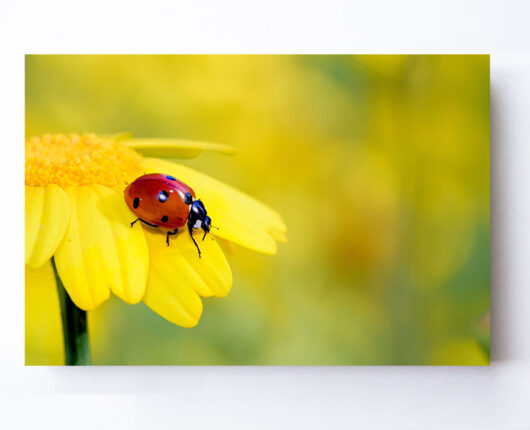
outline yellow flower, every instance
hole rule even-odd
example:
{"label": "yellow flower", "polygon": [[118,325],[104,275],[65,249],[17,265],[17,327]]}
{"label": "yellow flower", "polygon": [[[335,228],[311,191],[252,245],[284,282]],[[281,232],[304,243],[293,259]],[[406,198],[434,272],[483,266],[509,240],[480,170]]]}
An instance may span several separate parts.
{"label": "yellow flower", "polygon": [[276,254],[276,241],[285,241],[286,226],[276,212],[262,203],[229,186],[193,169],[172,162],[142,156],[193,157],[205,150],[229,153],[234,151],[225,145],[168,139],[132,139],[127,136],[113,137],[65,135],[60,134],[30,138],[26,143],[25,181],[26,185],[26,226],[25,263],[30,270],[40,268],[54,258],[58,275],[73,302],[82,310],[93,310],[109,298],[111,292],[129,304],[134,304],[143,300],[151,309],[173,323],[185,327],[196,326],[202,312],[202,297],[225,297],[232,287],[232,272],[223,252],[215,240],[200,241],[202,259],[198,258],[197,251],[188,235],[180,234],[171,238],[170,247],[166,246],[165,236],[158,231],[137,223],[131,229],[130,224],[136,217],[125,204],[123,191],[127,184],[143,173],[166,173],[190,185],[205,205],[218,230],[212,231],[213,235],[265,254]]}

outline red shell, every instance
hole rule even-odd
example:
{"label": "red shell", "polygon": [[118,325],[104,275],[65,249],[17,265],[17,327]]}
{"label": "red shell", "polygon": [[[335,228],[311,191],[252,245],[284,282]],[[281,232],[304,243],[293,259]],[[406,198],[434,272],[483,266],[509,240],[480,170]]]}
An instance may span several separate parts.
{"label": "red shell", "polygon": [[172,176],[159,173],[154,173],[140,176],[125,189],[124,194],[125,200],[129,208],[141,219],[147,222],[163,228],[170,229],[180,228],[186,224],[190,210],[190,206],[185,203],[185,195],[188,191],[194,199],[195,194],[192,188]]}

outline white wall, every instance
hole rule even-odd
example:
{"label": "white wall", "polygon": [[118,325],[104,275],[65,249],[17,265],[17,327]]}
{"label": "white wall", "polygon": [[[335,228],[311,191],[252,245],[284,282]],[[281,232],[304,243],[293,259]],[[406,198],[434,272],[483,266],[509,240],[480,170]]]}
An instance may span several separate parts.
{"label": "white wall", "polygon": [[[0,38],[2,45],[0,76],[2,195],[2,245],[0,297],[0,428],[114,428],[267,428],[281,424],[281,428],[530,428],[530,1],[362,1],[362,9],[353,2],[327,1],[325,7],[311,0],[289,2],[191,1],[180,3],[167,1],[87,2],[77,5],[72,2],[50,0],[45,2],[20,2],[0,6]],[[470,367],[279,367],[183,368],[172,367],[24,368],[23,267],[23,199],[22,182],[23,148],[23,53],[82,53],[155,52],[221,52],[438,53],[493,53],[491,65],[492,111],[492,363],[490,368]]]}

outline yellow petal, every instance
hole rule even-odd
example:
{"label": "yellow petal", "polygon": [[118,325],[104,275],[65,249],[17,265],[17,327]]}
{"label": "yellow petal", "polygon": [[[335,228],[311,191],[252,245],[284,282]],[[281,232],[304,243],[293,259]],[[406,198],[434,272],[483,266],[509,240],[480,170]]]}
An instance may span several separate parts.
{"label": "yellow petal", "polygon": [[[217,297],[225,297],[231,289],[233,279],[230,267],[223,252],[216,240],[209,236],[202,240],[203,235],[197,231],[194,237],[200,247],[201,253],[200,259],[197,249],[185,228],[181,228],[177,235],[170,236],[170,246],[166,245],[164,231],[149,229],[145,232],[149,247],[151,259],[151,267],[159,266],[163,268],[169,266],[176,267],[174,259],[188,267],[196,274],[193,279],[197,281],[190,284],[201,296],[208,297],[213,295]],[[181,269],[177,267],[176,273]]]}
{"label": "yellow petal", "polygon": [[[164,252],[162,246],[155,245],[157,240],[165,245],[163,235],[155,234],[154,240],[149,239],[151,260],[147,287],[143,301],[155,312],[174,324],[185,327],[194,327],[198,322],[202,312],[202,302],[196,290],[191,286],[203,283],[201,278],[186,261],[184,257],[175,252],[169,255]],[[146,233],[148,238],[150,233]]]}
{"label": "yellow petal", "polygon": [[166,245],[164,231],[146,230],[146,236],[149,246],[151,260],[148,286],[143,301],[153,310],[170,321],[178,325],[189,327],[196,325],[202,312],[202,303],[198,295],[223,297],[227,295],[232,285],[232,273],[227,261],[217,242],[209,237],[202,241],[198,234],[197,239],[203,255],[199,258],[197,250],[186,230],[182,229],[177,235],[170,237],[170,247]]}
{"label": "yellow petal", "polygon": [[122,282],[118,284],[110,284],[111,291],[117,296],[129,304],[134,304],[140,302],[145,292],[147,280],[149,260],[149,254],[146,240],[141,228],[135,225],[131,228],[130,223],[135,219],[135,215],[130,211],[125,202],[123,196],[108,188],[100,185],[94,185],[93,187],[99,195],[103,212],[111,226],[121,271]]}
{"label": "yellow petal", "polygon": [[197,324],[202,312],[202,302],[198,295],[206,297],[212,296],[223,297],[227,295],[232,285],[232,272],[224,255],[217,242],[207,237],[205,241],[198,241],[203,257],[199,258],[198,252],[187,232],[183,229],[175,236],[170,236],[170,246],[166,245],[164,231],[145,231],[151,258],[147,288],[144,298],[144,303],[157,313],[173,323],[185,327],[192,327]]}
{"label": "yellow petal", "polygon": [[159,267],[155,267],[150,270],[149,281],[149,285],[147,289],[143,300],[145,304],[155,312],[172,323],[184,327],[194,327],[198,322],[202,313],[202,302],[199,296],[194,289],[185,284],[177,288],[174,284],[174,280],[170,278],[170,274],[175,272],[172,269],[169,274],[165,269]]}
{"label": "yellow petal", "polygon": [[195,158],[205,151],[210,151],[228,154],[235,154],[235,149],[227,145],[215,143],[189,140],[175,139],[134,138],[127,140],[121,140],[124,144],[145,156],[153,157],[172,158]]}
{"label": "yellow petal", "polygon": [[212,220],[212,224],[220,228],[218,230],[212,229],[212,233],[223,238],[257,251],[273,255],[277,251],[276,243],[272,235],[274,231],[281,233],[285,233],[287,229],[280,216],[273,210],[264,204],[232,187],[190,168],[174,163],[157,159],[147,158],[142,161],[143,170],[147,173],[157,172],[170,174],[186,183],[193,188],[197,195],[203,202]]}
{"label": "yellow petal", "polygon": [[25,263],[30,269],[35,269],[41,266],[51,258],[63,238],[65,232],[68,225],[69,213],[69,204],[68,199],[64,191],[58,185],[49,185],[45,187],[25,187],[25,203],[26,207],[25,218]]}
{"label": "yellow petal", "polygon": [[287,238],[285,234],[285,233],[275,229],[270,229],[272,230],[269,230],[270,235],[277,241],[281,243],[285,243],[287,242]]}
{"label": "yellow petal", "polygon": [[131,303],[139,302],[145,289],[148,259],[143,231],[140,227],[129,228],[129,222],[135,217],[120,205],[123,198],[113,191],[102,186],[67,187],[66,192],[70,201],[70,223],[65,236],[55,255],[57,269],[65,287],[75,304],[82,309],[90,310],[95,308],[109,297],[110,289],[125,300]]}
{"label": "yellow petal", "polygon": [[101,135],[101,137],[105,137],[111,139],[115,141],[124,141],[131,140],[133,137],[132,133],[128,132],[119,132],[109,135]]}

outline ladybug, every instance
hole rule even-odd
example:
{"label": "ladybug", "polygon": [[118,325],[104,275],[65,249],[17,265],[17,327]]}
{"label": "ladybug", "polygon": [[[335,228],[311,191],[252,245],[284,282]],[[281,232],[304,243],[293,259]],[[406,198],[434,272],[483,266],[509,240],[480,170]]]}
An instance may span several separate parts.
{"label": "ladybug", "polygon": [[155,228],[163,228],[168,230],[166,234],[166,242],[169,247],[169,236],[177,234],[179,228],[183,227],[186,223],[190,236],[198,250],[200,259],[201,251],[193,236],[193,229],[203,228],[204,233],[203,240],[210,231],[211,227],[211,220],[201,200],[195,200],[195,193],[192,188],[183,182],[169,175],[158,173],[142,175],[128,185],[124,192],[125,201],[130,209],[138,218],[131,223],[131,228],[138,221]]}

